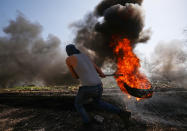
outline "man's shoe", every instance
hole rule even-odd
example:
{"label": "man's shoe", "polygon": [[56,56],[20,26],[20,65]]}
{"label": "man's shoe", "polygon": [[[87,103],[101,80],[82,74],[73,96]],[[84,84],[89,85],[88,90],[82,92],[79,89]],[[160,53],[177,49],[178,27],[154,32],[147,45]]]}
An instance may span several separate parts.
{"label": "man's shoe", "polygon": [[103,117],[99,115],[95,115],[93,119],[93,122],[98,124],[102,124],[104,120],[104,117]]}

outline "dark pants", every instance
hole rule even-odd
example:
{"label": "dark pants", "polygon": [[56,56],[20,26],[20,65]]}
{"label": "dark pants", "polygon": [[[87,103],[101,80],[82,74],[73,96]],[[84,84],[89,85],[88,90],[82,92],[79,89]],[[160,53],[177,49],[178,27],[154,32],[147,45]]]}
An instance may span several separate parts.
{"label": "dark pants", "polygon": [[115,113],[120,113],[121,110],[117,107],[113,106],[113,105],[103,101],[101,99],[102,94],[103,90],[102,85],[99,85],[95,86],[83,86],[79,88],[77,95],[75,99],[75,107],[76,109],[80,114],[82,118],[84,123],[86,123],[90,122],[90,119],[83,105],[87,99],[92,98],[95,105],[101,108],[109,111]]}

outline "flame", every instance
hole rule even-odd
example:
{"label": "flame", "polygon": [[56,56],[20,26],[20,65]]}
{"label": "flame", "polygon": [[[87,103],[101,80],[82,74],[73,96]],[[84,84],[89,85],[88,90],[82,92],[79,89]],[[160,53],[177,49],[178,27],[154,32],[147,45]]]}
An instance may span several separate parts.
{"label": "flame", "polygon": [[140,98],[136,98],[137,101],[143,100]]}
{"label": "flame", "polygon": [[[117,58],[117,69],[116,74],[124,74],[121,76],[115,77],[116,80],[118,85],[122,91],[128,94],[127,90],[125,89],[124,84],[125,83],[131,87],[131,88],[144,89],[150,89],[151,87],[151,85],[146,76],[139,71],[140,65],[140,61],[137,56],[133,53],[133,49],[131,43],[128,39],[124,38],[125,39],[118,39],[114,38],[114,42],[110,44],[113,48],[113,51]],[[137,99],[138,102],[141,99]]]}

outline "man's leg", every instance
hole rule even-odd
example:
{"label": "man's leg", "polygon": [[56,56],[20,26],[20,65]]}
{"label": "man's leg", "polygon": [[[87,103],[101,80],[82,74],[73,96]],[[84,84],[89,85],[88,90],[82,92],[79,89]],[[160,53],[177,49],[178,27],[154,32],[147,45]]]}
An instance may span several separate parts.
{"label": "man's leg", "polygon": [[89,123],[90,121],[89,117],[84,107],[83,108],[84,96],[84,89],[83,88],[79,88],[79,90],[75,99],[75,104],[74,102],[75,106],[75,107],[78,113],[80,113],[80,114],[82,118],[84,123]]}
{"label": "man's leg", "polygon": [[101,99],[103,88],[101,87],[103,86],[99,87],[99,91],[96,93],[98,94],[95,98],[94,100],[95,104],[96,104],[101,108],[111,112],[114,113],[118,114],[123,121],[126,122],[127,126],[128,125],[130,116],[131,116],[131,113],[127,111],[124,111],[119,108],[118,107],[103,101]]}
{"label": "man's leg", "polygon": [[99,106],[103,109],[104,109],[113,113],[115,113],[119,114],[121,111],[119,108],[111,104],[101,100],[100,100],[97,102]]}
{"label": "man's leg", "polygon": [[97,95],[94,99],[94,103],[96,104],[101,108],[111,112],[119,114],[121,111],[121,109],[109,103],[102,101],[101,98],[103,90],[102,86],[101,86],[98,88]]}

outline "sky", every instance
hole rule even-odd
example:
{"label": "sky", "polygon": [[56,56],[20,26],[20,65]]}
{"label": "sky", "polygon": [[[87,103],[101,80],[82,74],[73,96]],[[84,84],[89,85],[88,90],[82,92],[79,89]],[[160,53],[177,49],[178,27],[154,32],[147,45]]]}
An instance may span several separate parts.
{"label": "sky", "polygon": [[87,12],[92,11],[97,3],[99,3],[99,0],[79,0],[81,1],[75,0],[0,0],[0,28],[1,32],[0,34],[2,34],[2,28],[9,24],[9,20],[14,19],[15,19],[18,13],[19,12],[23,13],[26,18],[33,22],[37,22],[41,24],[43,27],[43,33],[44,37],[47,37],[50,33],[55,35],[59,37],[60,38],[62,42],[67,41],[71,41],[73,37],[72,38],[73,35],[71,30],[69,27],[70,24],[83,18],[86,13],[87,15]]}
{"label": "sky", "polygon": [[150,28],[152,32],[152,34],[151,38],[147,43],[147,44],[140,45],[139,51],[143,53],[143,52],[149,54],[153,51],[155,46],[159,43],[162,42],[166,42],[164,43],[170,42],[174,40],[179,40],[183,41],[185,36],[184,33],[184,29],[187,29],[187,10],[186,6],[187,4],[187,0],[144,0],[143,7],[143,8],[145,11],[145,29]]}
{"label": "sky", "polygon": [[[85,15],[89,12],[93,11],[95,6],[99,3],[100,0],[0,0],[0,36],[4,36],[2,29],[8,25],[10,20],[15,19],[18,13],[19,12],[23,13],[26,18],[31,21],[40,23],[43,27],[43,35],[45,39],[49,34],[56,35],[61,40],[62,44],[66,43],[73,40],[74,35],[72,31],[69,26],[70,24],[79,20],[83,19]],[[152,34],[151,39],[145,44],[139,44],[137,50],[142,53],[148,54],[154,49],[155,45],[161,41],[167,42],[176,39],[182,40],[184,37],[183,31],[187,26],[187,8],[185,7],[187,4],[187,0],[144,0],[143,4],[143,8],[145,12],[145,29],[151,28]]]}

